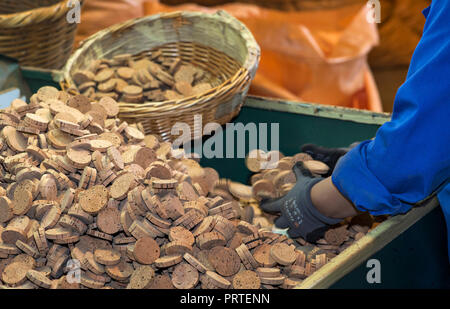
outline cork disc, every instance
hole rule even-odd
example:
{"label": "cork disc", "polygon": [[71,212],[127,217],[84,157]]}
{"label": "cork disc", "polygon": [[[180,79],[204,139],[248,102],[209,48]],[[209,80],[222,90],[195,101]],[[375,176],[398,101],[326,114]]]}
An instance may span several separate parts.
{"label": "cork disc", "polygon": [[48,278],[47,278],[43,272],[41,272],[34,270],[28,270],[26,277],[32,282],[40,287],[47,289],[49,289],[52,285],[52,281]]}
{"label": "cork disc", "polygon": [[261,171],[264,167],[265,162],[267,161],[267,154],[262,150],[254,149],[248,154],[245,161],[247,168],[251,171],[256,173],[257,172]]}
{"label": "cork disc", "polygon": [[255,259],[259,264],[264,266],[265,267],[274,267],[277,263],[272,257],[270,253],[272,247],[273,246],[268,244],[264,244],[262,245],[257,247],[254,251],[253,255]]}
{"label": "cork disc", "polygon": [[143,237],[138,240],[135,245],[134,249],[133,254],[135,258],[139,263],[148,265],[154,263],[154,261],[160,257],[160,248],[157,242],[153,239],[149,237]]}
{"label": "cork disc", "polygon": [[2,274],[2,278],[3,282],[9,285],[13,286],[18,285],[24,283],[27,279],[26,275],[29,269],[30,270],[31,269],[30,265],[19,262],[14,262],[12,263],[11,263],[5,267]]}
{"label": "cork disc", "polygon": [[284,243],[275,243],[270,250],[270,254],[273,259],[278,263],[282,265],[287,266],[292,264],[296,261],[297,255],[293,246],[288,245]]}
{"label": "cork disc", "polygon": [[253,195],[258,197],[262,196],[267,197],[275,197],[275,189],[274,185],[271,180],[264,179],[260,179],[254,183],[252,187],[253,191]]}
{"label": "cork disc", "polygon": [[155,272],[152,267],[147,265],[143,265],[134,270],[130,278],[130,281],[127,287],[127,288],[132,289],[147,289],[154,278],[155,276]]}
{"label": "cork disc", "polygon": [[338,228],[334,228],[330,229],[326,232],[325,233],[324,237],[328,244],[332,245],[339,246],[346,241],[348,235],[348,231],[346,226],[342,226]]}
{"label": "cork disc", "polygon": [[110,147],[107,149],[107,153],[109,158],[116,168],[117,168],[121,170],[124,168],[124,164],[122,156],[119,150],[115,147]]}
{"label": "cork disc", "polygon": [[135,182],[135,178],[133,174],[131,173],[126,173],[122,175],[121,175],[115,179],[111,187],[110,186],[110,191],[111,197],[115,199],[120,200],[124,199],[127,195],[128,191],[134,186]]}
{"label": "cork disc", "polygon": [[190,231],[185,228],[181,226],[178,226],[170,228],[169,233],[169,240],[172,241],[179,241],[185,243],[189,245],[193,245],[195,241],[195,239],[193,235]]}
{"label": "cork disc", "polygon": [[168,179],[172,178],[172,173],[170,169],[167,165],[163,164],[162,164],[158,161],[155,162],[145,170],[146,174],[146,178],[150,178],[153,177],[161,179]]}
{"label": "cork disc", "polygon": [[85,191],[80,192],[79,197],[78,195],[79,200],[79,204],[81,205],[82,210],[89,214],[96,214],[100,212],[107,204],[108,200],[108,191],[105,186],[101,185],[97,185],[92,187]]}
{"label": "cork disc", "polygon": [[259,289],[261,284],[260,278],[256,272],[249,270],[243,270],[234,276],[232,283],[234,289]]}
{"label": "cork disc", "polygon": [[27,146],[28,146],[28,142],[24,135],[16,130],[14,127],[10,126],[5,126],[7,127],[4,127],[2,131],[1,130],[3,136],[4,136],[8,145],[15,151],[19,152],[23,152],[25,151]]}
{"label": "cork disc", "polygon": [[165,268],[173,266],[181,262],[183,258],[181,255],[168,255],[161,257],[156,260],[155,261],[155,266],[159,267],[160,268]]}
{"label": "cork disc", "polygon": [[155,277],[150,284],[148,288],[149,289],[174,289],[174,288],[173,284],[168,274],[163,274],[165,275],[156,275]]}
{"label": "cork disc", "polygon": [[184,181],[177,186],[177,190],[178,194],[180,197],[180,199],[191,201],[197,200],[198,196],[198,195],[190,183]]}
{"label": "cork disc", "polygon": [[134,270],[132,265],[131,264],[126,262],[122,259],[118,264],[111,266],[106,266],[105,269],[106,273],[112,278],[119,281],[123,281],[128,279],[132,274]]}
{"label": "cork disc", "polygon": [[94,151],[106,152],[109,147],[113,146],[113,144],[109,141],[101,139],[96,139],[98,140],[92,140],[89,142],[91,147],[91,150]]}
{"label": "cork disc", "polygon": [[36,94],[37,94],[37,98],[41,101],[44,101],[52,99],[57,99],[59,96],[59,91],[57,88],[50,86],[43,86],[45,87],[41,87]]}
{"label": "cork disc", "polygon": [[98,136],[98,139],[101,139],[109,141],[116,147],[118,147],[122,144],[123,140],[122,136],[121,135],[114,132],[104,132]]}
{"label": "cork disc", "polygon": [[11,200],[5,196],[0,196],[0,223],[3,223],[9,221],[13,216],[13,206]]}
{"label": "cork disc", "polygon": [[145,136],[141,131],[136,128],[129,126],[125,128],[125,133],[128,138],[134,140],[139,141],[143,141],[145,137]]}
{"label": "cork disc", "polygon": [[303,165],[312,172],[312,173],[321,175],[325,174],[329,171],[329,167],[324,163],[320,161],[312,160],[307,161],[303,162]]}
{"label": "cork disc", "polygon": [[118,115],[119,111],[119,106],[117,102],[112,98],[105,96],[100,99],[99,104],[104,107],[107,113],[108,117],[114,117]]}
{"label": "cork disc", "polygon": [[56,148],[60,149],[64,149],[69,144],[73,141],[73,136],[68,133],[62,131],[58,129],[54,129],[47,132],[47,139],[50,143],[50,144]]}
{"label": "cork disc", "polygon": [[299,153],[293,156],[293,160],[295,163],[301,161],[301,162],[313,160],[313,159],[309,154],[305,153]]}
{"label": "cork disc", "polygon": [[16,215],[23,215],[27,213],[31,207],[32,206],[33,196],[31,192],[26,187],[22,186],[18,186],[14,192],[14,198],[12,202],[13,204],[13,213]]}
{"label": "cork disc", "polygon": [[175,268],[172,274],[172,282],[174,286],[178,289],[190,289],[194,288],[197,284],[199,279],[199,274],[197,270],[192,266],[186,263],[179,263]]}
{"label": "cork disc", "polygon": [[220,287],[218,288],[226,289],[230,287],[231,285],[231,283],[227,280],[221,276],[216,273],[211,271],[207,271],[206,274],[206,276],[214,285]]}
{"label": "cork disc", "polygon": [[120,211],[116,208],[111,207],[107,207],[99,212],[97,216],[97,226],[99,230],[108,234],[114,234],[118,232],[122,229],[122,226],[120,220]]}
{"label": "cork disc", "polygon": [[71,148],[67,151],[66,155],[70,162],[78,167],[83,167],[88,166],[92,159],[90,152],[87,150],[79,148]]}
{"label": "cork disc", "polygon": [[208,258],[211,264],[219,274],[226,277],[231,276],[235,274],[239,271],[240,267],[241,261],[237,253],[232,249],[226,247],[222,247],[218,246],[213,248],[209,251]]}
{"label": "cork disc", "polygon": [[158,138],[154,135],[146,135],[144,139],[144,144],[145,142],[146,147],[148,147],[152,149],[156,149],[159,145],[159,141]]}
{"label": "cork disc", "polygon": [[112,249],[96,249],[94,252],[94,257],[95,261],[103,265],[110,266],[116,265],[120,262],[121,256],[120,252],[116,251]]}
{"label": "cork disc", "polygon": [[144,147],[143,147],[136,152],[134,160],[134,163],[139,165],[144,169],[148,167],[151,163],[155,161],[157,157],[155,151],[150,148]]}
{"label": "cork disc", "polygon": [[183,256],[183,257],[186,261],[187,262],[198,270],[199,272],[204,273],[208,270],[207,269],[206,266],[202,264],[199,260],[190,254],[189,253],[185,253]]}

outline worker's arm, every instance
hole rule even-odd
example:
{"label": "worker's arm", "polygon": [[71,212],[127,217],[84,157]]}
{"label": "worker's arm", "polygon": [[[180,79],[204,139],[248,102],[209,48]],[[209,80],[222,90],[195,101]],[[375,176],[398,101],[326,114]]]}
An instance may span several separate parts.
{"label": "worker's arm", "polygon": [[318,238],[327,226],[334,223],[339,219],[356,213],[354,206],[361,211],[368,211],[374,215],[403,213],[412,208],[413,204],[421,201],[440,188],[450,178],[450,23],[450,1],[434,0],[430,9],[423,36],[414,54],[405,84],[399,89],[395,101],[392,120],[381,127],[374,140],[363,142],[351,150],[339,160],[331,178],[319,180],[311,178],[311,175],[297,173],[297,184],[285,197],[271,201],[265,201],[260,205],[264,210],[282,213],[276,224],[282,228],[289,228],[290,235],[313,240]]}
{"label": "worker's arm", "polygon": [[[437,190],[450,176],[450,23],[450,1],[434,0],[429,10],[423,36],[413,56],[406,81],[398,91],[395,101],[392,120],[381,127],[374,140],[361,143],[340,159],[332,175],[332,185],[329,181],[317,184],[312,190],[312,199],[318,209],[329,214],[344,216],[348,213],[349,206],[344,202],[345,198],[351,201],[359,210],[368,211],[374,215],[403,213],[409,210],[413,204],[419,202]],[[338,202],[325,205],[323,195],[327,195],[329,201],[335,200]],[[339,191],[344,197],[340,196]]]}

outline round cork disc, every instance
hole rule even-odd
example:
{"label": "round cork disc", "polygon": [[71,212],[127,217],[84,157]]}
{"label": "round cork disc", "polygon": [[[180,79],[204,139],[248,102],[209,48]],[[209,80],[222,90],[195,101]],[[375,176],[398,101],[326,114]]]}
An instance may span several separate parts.
{"label": "round cork disc", "polygon": [[267,160],[267,155],[263,150],[255,149],[251,151],[250,151],[245,160],[246,165],[249,170],[253,172],[257,172],[262,171],[260,170],[264,168],[264,165]]}
{"label": "round cork disc", "polygon": [[36,94],[37,94],[37,98],[41,101],[44,101],[52,99],[57,99],[59,96],[59,91],[57,88],[50,86],[43,86],[45,87],[41,87]]}
{"label": "round cork disc", "polygon": [[275,197],[276,194],[274,185],[271,180],[264,179],[260,179],[254,183],[252,187],[253,193],[254,196],[261,197]]}
{"label": "round cork disc", "polygon": [[134,270],[130,278],[130,281],[127,287],[127,288],[132,289],[148,289],[150,284],[154,278],[155,276],[155,272],[152,267],[147,265],[143,265]]}
{"label": "round cork disc", "polygon": [[118,76],[123,79],[127,80],[132,78],[135,72],[136,71],[132,68],[128,67],[119,67],[116,72],[117,76]]}
{"label": "round cork disc", "polygon": [[120,211],[116,208],[111,207],[107,207],[99,212],[97,216],[97,226],[99,230],[108,234],[114,234],[118,232],[122,229],[122,226],[120,220]]}
{"label": "round cork disc", "polygon": [[99,100],[99,104],[104,107],[107,113],[108,117],[114,117],[118,115],[119,111],[119,105],[113,98],[105,96]]}
{"label": "round cork disc", "polygon": [[57,190],[57,185],[55,179],[52,175],[46,174],[41,177],[41,179],[39,183],[39,191],[42,197],[47,200],[56,200],[58,189]]}
{"label": "round cork disc", "polygon": [[71,143],[73,140],[73,136],[68,133],[62,131],[58,129],[54,129],[47,132],[47,139],[53,147],[60,149],[65,149],[67,145]]}
{"label": "round cork disc", "polygon": [[185,243],[189,245],[193,245],[195,241],[195,239],[193,235],[190,231],[185,228],[181,226],[178,226],[170,228],[169,233],[169,240],[172,241],[179,241]]}
{"label": "round cork disc", "polygon": [[2,134],[5,138],[8,145],[15,151],[19,152],[23,152],[25,151],[27,146],[28,146],[28,142],[24,135],[16,130],[14,127],[10,126],[5,126],[1,132]]}
{"label": "round cork disc", "polygon": [[338,228],[334,228],[330,229],[326,232],[325,233],[324,237],[328,244],[332,245],[339,246],[346,241],[348,235],[348,231],[346,226],[342,226]]}
{"label": "round cork disc", "polygon": [[145,142],[146,147],[148,147],[152,149],[156,149],[159,145],[159,141],[158,138],[154,135],[146,135],[144,139],[144,144]]}
{"label": "round cork disc", "polygon": [[120,200],[124,199],[127,195],[129,190],[134,186],[135,182],[135,178],[133,174],[131,173],[125,173],[125,174],[118,176],[114,181],[110,189],[110,193],[112,198],[119,200]]}
{"label": "round cork disc", "polygon": [[27,279],[26,275],[29,269],[30,271],[31,267],[31,266],[27,264],[19,262],[12,262],[4,268],[2,275],[2,279],[4,283],[14,286],[17,285],[24,283]]}
{"label": "round cork disc", "polygon": [[93,151],[106,152],[109,147],[113,146],[113,145],[110,141],[99,139],[95,140],[92,140],[89,142],[91,147],[92,152]]}
{"label": "round cork disc", "polygon": [[138,141],[143,141],[145,137],[145,136],[141,131],[136,128],[129,126],[125,128],[125,135],[130,139]]}
{"label": "round cork disc", "polygon": [[174,270],[172,274],[172,282],[174,286],[178,289],[190,289],[194,288],[197,284],[199,279],[199,274],[197,270],[192,266],[186,263],[181,263],[176,265]]}
{"label": "round cork disc", "polygon": [[172,282],[168,274],[163,274],[165,275],[156,275],[155,277],[150,284],[148,288],[151,289],[174,289],[173,283]]}
{"label": "round cork disc", "polygon": [[311,171],[311,173],[322,175],[327,173],[329,171],[329,167],[324,163],[320,161],[313,160],[309,160],[309,161],[302,162],[304,166]]}
{"label": "round cork disc", "polygon": [[95,261],[103,265],[110,266],[111,266],[115,265],[119,263],[121,259],[121,253],[112,249],[96,249],[94,252],[94,257]]}
{"label": "round cork disc", "polygon": [[150,148],[144,147],[143,147],[136,152],[134,159],[134,163],[140,165],[143,169],[147,168],[150,164],[156,160],[156,155],[155,151]]}
{"label": "round cork disc", "polygon": [[133,254],[137,262],[148,265],[154,263],[154,261],[160,257],[160,248],[157,242],[153,239],[149,237],[143,237],[138,240],[135,245],[134,249]]}
{"label": "round cork disc", "polygon": [[35,267],[36,265],[36,261],[34,258],[27,254],[19,254],[13,258],[11,262],[18,262],[26,264],[30,267],[30,269]]}
{"label": "round cork disc", "polygon": [[226,247],[222,247],[218,246],[213,248],[209,251],[208,258],[211,264],[220,275],[227,276],[231,276],[235,274],[239,271],[240,267],[241,261],[237,253],[232,249]]}
{"label": "round cork disc", "polygon": [[156,260],[155,261],[155,266],[161,268],[165,268],[173,266],[181,262],[183,258],[182,255],[167,255],[162,257],[161,257]]}
{"label": "round cork disc", "polygon": [[28,212],[32,205],[33,198],[33,194],[29,191],[29,189],[24,186],[18,186],[14,192],[14,197],[12,202],[13,204],[13,213],[16,215],[23,215],[27,213]]}
{"label": "round cork disc", "polygon": [[70,163],[74,164],[77,168],[88,166],[92,159],[90,152],[87,150],[79,148],[71,148],[67,151],[66,155],[69,160]]}
{"label": "round cork disc", "polygon": [[272,267],[276,265],[277,263],[272,257],[270,253],[272,246],[273,245],[268,244],[265,244],[258,246],[254,251],[253,255],[255,259],[259,264],[264,266],[265,267]]}
{"label": "round cork disc", "polygon": [[181,199],[191,201],[191,200],[195,200],[198,198],[198,194],[195,191],[191,184],[185,181],[184,181],[177,186],[177,191]]}
{"label": "round cork disc", "polygon": [[170,167],[165,164],[158,161],[156,161],[152,164],[145,170],[146,178],[151,179],[149,178],[153,177],[161,179],[168,179],[172,178],[172,173]]}
{"label": "round cork disc", "polygon": [[52,281],[48,278],[47,278],[43,272],[41,272],[34,270],[28,270],[26,277],[32,282],[40,287],[47,289],[49,289],[52,285]]}
{"label": "round cork disc", "polygon": [[270,250],[270,254],[273,259],[278,263],[282,265],[286,266],[290,265],[294,263],[297,257],[297,255],[293,246],[288,245],[284,243],[275,243]]}
{"label": "round cork disc", "polygon": [[86,96],[82,95],[76,95],[72,97],[67,101],[67,105],[78,110],[82,113],[86,113],[91,110],[91,104],[89,100]]}
{"label": "round cork disc", "polygon": [[3,223],[9,221],[13,216],[13,205],[10,199],[5,196],[1,196],[0,199],[0,223]]}
{"label": "round cork disc", "polygon": [[106,273],[112,278],[119,281],[123,281],[128,279],[132,274],[134,270],[132,265],[131,264],[126,262],[122,259],[118,264],[111,266],[106,266],[105,269]]}
{"label": "round cork disc", "polygon": [[313,159],[309,154],[305,153],[299,153],[293,156],[293,160],[295,163],[300,161],[303,162],[313,160]]}
{"label": "round cork disc", "polygon": [[232,282],[234,290],[235,289],[259,289],[261,284],[260,278],[256,272],[249,270],[244,270],[235,275]]}
{"label": "round cork disc", "polygon": [[115,147],[109,147],[107,150],[107,154],[110,160],[116,168],[120,169],[121,171],[124,167],[124,164],[123,159],[119,150]]}
{"label": "round cork disc", "polygon": [[214,285],[220,287],[218,288],[226,289],[230,287],[231,285],[231,283],[227,280],[221,276],[216,273],[211,271],[207,271],[205,275]]}
{"label": "round cork disc", "polygon": [[101,139],[110,141],[115,147],[119,147],[122,144],[123,140],[123,139],[120,134],[118,134],[114,132],[104,132],[98,136],[98,139]]}
{"label": "round cork disc", "polygon": [[96,214],[100,212],[107,204],[108,200],[108,191],[105,186],[101,185],[97,185],[92,187],[85,191],[80,192],[78,196],[79,200],[79,204],[80,204],[82,209],[89,214]]}

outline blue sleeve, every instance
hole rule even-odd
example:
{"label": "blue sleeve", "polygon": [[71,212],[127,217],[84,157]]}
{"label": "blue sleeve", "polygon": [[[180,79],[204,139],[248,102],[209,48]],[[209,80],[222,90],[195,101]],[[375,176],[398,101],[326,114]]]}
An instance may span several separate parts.
{"label": "blue sleeve", "polygon": [[406,81],[399,89],[396,95],[392,120],[381,127],[373,141],[365,141],[341,158],[332,176],[332,181],[339,191],[353,202],[358,209],[369,212],[375,215],[404,213],[410,209],[413,203],[419,202],[434,192],[450,178],[450,0],[433,0],[431,7],[426,13],[428,15],[422,38],[413,56]]}

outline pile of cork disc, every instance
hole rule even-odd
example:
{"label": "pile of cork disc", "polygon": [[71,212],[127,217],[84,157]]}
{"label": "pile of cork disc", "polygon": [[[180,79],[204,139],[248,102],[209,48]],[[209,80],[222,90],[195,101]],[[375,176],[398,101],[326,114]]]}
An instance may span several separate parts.
{"label": "pile of cork disc", "polygon": [[88,69],[76,71],[72,77],[79,91],[84,95],[92,99],[99,99],[106,96],[125,103],[138,103],[146,101],[155,102],[170,100],[175,100],[200,94],[213,88],[210,83],[211,75],[199,67],[191,64],[182,63],[181,58],[165,58],[161,49],[153,52],[145,51],[135,55],[127,54],[116,55],[111,59],[101,59],[93,60]]}
{"label": "pile of cork disc", "polygon": [[[105,97],[93,102],[83,95],[73,96],[52,87],[44,87],[31,97],[29,105],[20,100],[14,100],[9,107],[0,112],[0,287],[29,289],[124,288],[140,289],[169,288],[185,289],[196,288],[291,288],[325,264],[332,256],[321,250],[307,252],[293,240],[251,223],[254,219],[247,207],[242,207],[234,195],[239,193],[249,195],[248,188],[234,187],[230,192],[226,190],[214,169],[201,167],[197,161],[188,158],[183,152],[151,135],[146,136],[137,128],[117,119],[118,104],[113,98]],[[345,238],[340,231],[326,237],[336,242]]]}
{"label": "pile of cork disc", "polygon": [[[303,153],[298,153],[292,156],[286,156],[282,153],[276,150],[268,152],[258,149],[250,151],[246,158],[246,165],[248,169],[254,173],[250,179],[251,186],[246,187],[246,195],[241,197],[252,210],[244,213],[253,213],[251,223],[260,226],[271,226],[277,216],[267,214],[262,212],[259,207],[259,202],[263,199],[271,199],[281,197],[285,195],[292,189],[296,182],[296,178],[292,168],[298,162],[303,162],[303,166],[307,168],[311,173],[311,177],[320,177],[329,173],[330,169],[325,163],[313,159],[309,154]],[[294,240],[311,256],[321,253],[325,253],[328,260],[332,258],[343,251],[355,242],[360,239],[369,231],[387,218],[383,216],[374,217],[367,213],[363,213],[351,218],[347,218],[340,223],[331,227],[325,232],[323,237],[313,244],[309,243],[300,237]],[[219,182],[227,183],[230,192],[235,192],[232,187],[236,186],[231,182],[222,181]],[[248,195],[250,190],[252,194],[251,199]],[[240,185],[240,192],[244,192]],[[239,197],[239,193],[234,195]]]}

